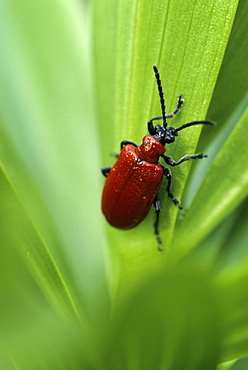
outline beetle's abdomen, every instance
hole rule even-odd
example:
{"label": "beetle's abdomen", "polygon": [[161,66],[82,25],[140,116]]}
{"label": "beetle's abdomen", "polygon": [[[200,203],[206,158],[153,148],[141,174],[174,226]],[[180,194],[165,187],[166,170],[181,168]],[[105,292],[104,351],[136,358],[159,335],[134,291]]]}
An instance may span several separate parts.
{"label": "beetle's abdomen", "polygon": [[149,163],[144,160],[140,161],[138,156],[136,153],[137,148],[131,145],[126,145],[122,150],[117,160],[106,179],[102,196],[102,210],[108,222],[114,227],[122,229],[129,229],[134,227],[140,223],[145,218],[160,187],[163,176],[163,169],[159,164]]}

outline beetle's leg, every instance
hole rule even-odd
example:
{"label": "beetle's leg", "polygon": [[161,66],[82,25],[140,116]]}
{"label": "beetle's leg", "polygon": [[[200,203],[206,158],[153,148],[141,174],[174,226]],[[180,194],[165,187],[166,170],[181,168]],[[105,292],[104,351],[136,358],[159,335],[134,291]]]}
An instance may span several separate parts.
{"label": "beetle's leg", "polygon": [[168,168],[164,167],[163,166],[164,175],[167,179],[168,181],[166,189],[167,192],[169,197],[170,197],[175,205],[180,209],[182,209],[182,207],[180,205],[180,201],[176,198],[174,196],[170,190],[171,184],[171,179],[172,177],[171,172]]}
{"label": "beetle's leg", "polygon": [[107,177],[107,176],[111,169],[111,167],[105,167],[101,168],[101,171],[104,176]]}
{"label": "beetle's leg", "polygon": [[135,146],[135,147],[139,146],[135,143],[131,141],[125,140],[124,139],[121,143],[120,147],[121,147],[122,150],[123,148],[123,147],[129,144]]}
{"label": "beetle's leg", "polygon": [[172,157],[164,155],[161,156],[165,161],[167,164],[173,167],[178,165],[190,159],[202,159],[203,157],[207,157],[207,155],[202,154],[204,153],[198,153],[200,154],[186,155],[183,157],[177,162],[174,161]]}
{"label": "beetle's leg", "polygon": [[153,202],[154,207],[155,209],[156,217],[153,227],[154,225],[154,233],[155,233],[158,244],[158,250],[160,251],[164,250],[160,248],[161,243],[162,245],[162,240],[159,233],[159,216],[161,209],[161,204],[159,198],[156,196]]}
{"label": "beetle's leg", "polygon": [[[165,115],[165,118],[173,118],[179,111],[184,102],[184,99],[182,99],[182,94],[180,94],[178,98],[178,102],[177,106],[172,113]],[[151,135],[155,134],[155,130],[153,125],[152,122],[156,120],[160,120],[163,119],[163,116],[159,116],[161,117],[155,117],[148,121],[148,130]]]}
{"label": "beetle's leg", "polygon": [[177,107],[174,109],[173,113],[168,114],[167,113],[166,118],[173,118],[179,111],[184,102],[184,99],[182,99],[182,94],[180,94],[178,98],[178,102]]}

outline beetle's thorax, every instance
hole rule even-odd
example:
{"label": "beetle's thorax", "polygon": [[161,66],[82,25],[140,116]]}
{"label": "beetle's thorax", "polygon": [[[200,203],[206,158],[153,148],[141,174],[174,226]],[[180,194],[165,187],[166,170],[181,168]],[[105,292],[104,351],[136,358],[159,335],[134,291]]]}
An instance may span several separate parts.
{"label": "beetle's thorax", "polygon": [[150,135],[148,135],[143,138],[143,141],[141,145],[137,147],[137,153],[140,158],[149,162],[153,163],[157,163],[159,158],[165,151],[166,150],[164,146],[154,137]]}

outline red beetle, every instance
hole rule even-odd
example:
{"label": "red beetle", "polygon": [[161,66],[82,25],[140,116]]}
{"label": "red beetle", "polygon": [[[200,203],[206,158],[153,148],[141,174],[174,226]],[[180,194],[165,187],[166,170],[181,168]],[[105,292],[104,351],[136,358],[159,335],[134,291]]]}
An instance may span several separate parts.
{"label": "red beetle", "polygon": [[[183,103],[182,95],[179,96],[177,106],[173,113],[165,115],[165,105],[160,77],[156,66],[153,66],[158,88],[162,112],[162,116],[151,119],[148,123],[148,131],[150,135],[145,136],[141,145],[137,146],[135,143],[125,140],[121,142],[121,151],[113,167],[106,167],[102,168],[103,175],[107,177],[105,183],[102,196],[102,211],[110,225],[125,230],[133,228],[145,219],[153,203],[156,215],[154,229],[158,244],[162,243],[159,233],[159,214],[161,209],[161,205],[157,195],[161,185],[164,175],[168,182],[166,188],[168,195],[176,206],[181,209],[180,202],[170,191],[172,174],[170,170],[162,165],[158,162],[161,156],[167,165],[174,167],[190,159],[202,158],[208,156],[201,154],[186,155],[177,162],[174,161],[172,157],[165,155],[165,144],[173,143],[179,131],[190,126],[201,124],[207,124],[212,125],[215,123],[208,121],[195,121],[187,123],[178,128],[168,127],[166,119],[171,118],[178,112]],[[163,120],[163,125],[153,125],[154,120]]]}

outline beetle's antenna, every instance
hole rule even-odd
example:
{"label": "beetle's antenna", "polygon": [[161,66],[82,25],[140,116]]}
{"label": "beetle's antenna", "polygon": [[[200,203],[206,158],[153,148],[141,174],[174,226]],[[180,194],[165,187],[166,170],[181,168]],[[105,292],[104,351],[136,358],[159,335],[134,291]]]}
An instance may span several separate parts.
{"label": "beetle's antenna", "polygon": [[178,128],[174,128],[176,129],[173,131],[177,132],[188,127],[195,125],[202,124],[215,125],[215,123],[210,121],[192,121],[194,122],[190,122],[183,125]]}
{"label": "beetle's antenna", "polygon": [[165,104],[163,90],[162,88],[160,76],[158,70],[156,66],[153,66],[153,70],[154,70],[157,83],[158,90],[160,99],[162,113],[163,125],[165,127],[167,126],[165,110]]}

